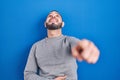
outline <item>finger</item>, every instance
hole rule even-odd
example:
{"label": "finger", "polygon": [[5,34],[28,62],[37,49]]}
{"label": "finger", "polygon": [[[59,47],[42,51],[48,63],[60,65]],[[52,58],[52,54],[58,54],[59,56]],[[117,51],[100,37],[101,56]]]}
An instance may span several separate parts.
{"label": "finger", "polygon": [[82,40],[78,43],[78,45],[81,50],[80,49],[81,53],[81,57],[85,60],[87,60],[88,57],[90,53],[89,54],[90,50],[90,47],[89,49],[90,42],[88,40],[84,39]]}
{"label": "finger", "polygon": [[91,53],[88,58],[87,61],[88,63],[92,63],[93,61],[94,55],[94,51],[91,51]]}
{"label": "finger", "polygon": [[81,55],[82,49],[79,45],[77,46],[76,47],[78,54],[77,59],[78,61],[82,61],[83,59]]}
{"label": "finger", "polygon": [[87,47],[83,49],[83,51],[82,55],[85,60],[89,62],[89,59],[92,54],[92,51],[94,47],[94,44],[92,42],[88,42],[90,43],[86,46]]}
{"label": "finger", "polygon": [[77,58],[77,57],[79,54],[76,48],[76,46],[72,48],[72,56],[76,58]]}
{"label": "finger", "polygon": [[59,76],[54,79],[56,80],[65,80],[67,76]]}
{"label": "finger", "polygon": [[87,62],[90,63],[94,63],[92,64],[96,63],[99,57],[99,52],[95,47],[92,51],[90,56],[89,57]]}
{"label": "finger", "polygon": [[82,60],[83,62],[83,58],[80,54],[78,57],[77,55],[77,60],[81,62]]}
{"label": "finger", "polygon": [[89,63],[92,63],[92,61],[94,54],[95,50],[94,52],[94,44],[91,42],[90,42],[88,47],[90,50],[89,55],[86,61]]}
{"label": "finger", "polygon": [[80,61],[84,60],[83,59],[81,55],[80,54],[79,49],[78,51],[78,46],[76,46],[72,48],[72,53],[73,57],[74,57]]}
{"label": "finger", "polygon": [[63,80],[66,79],[67,76],[64,76],[60,78]]}
{"label": "finger", "polygon": [[79,40],[78,45],[83,49],[85,48],[90,44],[88,40],[84,39],[80,41]]}
{"label": "finger", "polygon": [[99,55],[99,50],[96,49],[93,54],[92,63],[94,64],[98,61]]}
{"label": "finger", "polygon": [[81,54],[82,58],[87,61],[88,61],[88,59],[91,54],[92,47],[87,46],[89,47],[85,48]]}

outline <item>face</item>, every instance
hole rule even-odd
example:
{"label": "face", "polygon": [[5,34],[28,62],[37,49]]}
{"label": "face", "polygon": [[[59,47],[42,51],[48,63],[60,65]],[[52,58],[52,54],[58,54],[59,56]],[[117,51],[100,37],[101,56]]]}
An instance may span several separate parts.
{"label": "face", "polygon": [[54,11],[50,12],[50,13],[47,17],[45,24],[47,29],[52,30],[60,29],[62,26],[63,25],[62,18],[58,12]]}

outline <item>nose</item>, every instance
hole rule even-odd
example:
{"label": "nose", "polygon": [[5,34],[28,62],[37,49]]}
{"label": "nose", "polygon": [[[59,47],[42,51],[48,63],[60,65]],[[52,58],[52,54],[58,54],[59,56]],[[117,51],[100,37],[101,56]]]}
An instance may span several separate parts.
{"label": "nose", "polygon": [[52,16],[52,18],[55,18],[55,16]]}
{"label": "nose", "polygon": [[51,18],[55,18],[56,16],[57,15],[53,14],[52,13]]}

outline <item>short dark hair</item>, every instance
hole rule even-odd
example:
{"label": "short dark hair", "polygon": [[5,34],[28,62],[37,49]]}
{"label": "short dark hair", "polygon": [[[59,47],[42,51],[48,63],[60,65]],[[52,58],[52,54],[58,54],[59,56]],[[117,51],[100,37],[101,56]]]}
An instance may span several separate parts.
{"label": "short dark hair", "polygon": [[55,11],[56,12],[62,17],[62,15],[58,12],[60,11],[55,10],[51,10],[49,14],[50,14],[50,13]]}

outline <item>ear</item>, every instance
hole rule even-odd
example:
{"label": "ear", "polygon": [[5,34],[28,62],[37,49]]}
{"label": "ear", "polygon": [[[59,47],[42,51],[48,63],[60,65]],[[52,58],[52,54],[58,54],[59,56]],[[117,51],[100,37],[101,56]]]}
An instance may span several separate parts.
{"label": "ear", "polygon": [[64,27],[65,23],[63,21],[62,23],[62,27]]}
{"label": "ear", "polygon": [[44,22],[44,26],[46,27],[46,22]]}

